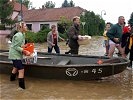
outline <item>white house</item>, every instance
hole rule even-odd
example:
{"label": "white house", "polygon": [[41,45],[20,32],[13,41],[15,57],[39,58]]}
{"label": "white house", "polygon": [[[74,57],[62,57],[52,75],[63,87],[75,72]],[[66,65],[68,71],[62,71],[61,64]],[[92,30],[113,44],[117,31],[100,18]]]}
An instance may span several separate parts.
{"label": "white house", "polygon": [[44,25],[50,28],[52,24],[53,25],[56,25],[57,27],[57,24],[60,20],[61,17],[64,17],[70,20],[73,20],[71,19],[75,16],[81,16],[82,13],[86,11],[82,8],[78,7],[66,7],[64,8],[48,8],[36,9],[32,9],[24,12],[23,14],[23,16],[24,14],[23,19],[26,23],[29,29],[30,30],[34,32],[38,32],[41,28]]}

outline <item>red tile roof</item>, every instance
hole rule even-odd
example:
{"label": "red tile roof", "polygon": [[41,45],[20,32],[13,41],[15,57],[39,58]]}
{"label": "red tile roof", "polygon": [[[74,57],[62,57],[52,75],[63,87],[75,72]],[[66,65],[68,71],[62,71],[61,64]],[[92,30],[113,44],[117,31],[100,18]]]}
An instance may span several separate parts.
{"label": "red tile roof", "polygon": [[[13,2],[14,7],[13,10],[16,11],[20,12],[21,10],[21,4],[16,2]],[[22,4],[22,10],[23,12],[28,10],[28,8]]]}
{"label": "red tile roof", "polygon": [[78,7],[66,7],[64,8],[52,8],[46,9],[48,8],[40,9],[34,9],[26,11],[23,13],[24,17],[23,17],[25,22],[35,22],[44,21],[42,22],[46,21],[44,22],[49,21],[59,21],[60,19],[60,17],[65,16],[66,18],[71,20],[74,16],[80,16],[83,11],[86,11],[82,8]]}

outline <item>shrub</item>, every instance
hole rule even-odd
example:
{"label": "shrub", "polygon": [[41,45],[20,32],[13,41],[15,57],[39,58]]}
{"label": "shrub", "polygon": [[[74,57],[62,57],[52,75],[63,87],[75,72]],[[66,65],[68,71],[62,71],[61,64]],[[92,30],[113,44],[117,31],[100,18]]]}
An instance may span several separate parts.
{"label": "shrub", "polygon": [[46,30],[42,30],[37,33],[37,39],[39,43],[42,43],[47,41],[47,35],[50,31],[50,29],[44,29]]}
{"label": "shrub", "polygon": [[5,25],[0,24],[0,30],[5,30],[5,28],[6,30]]}
{"label": "shrub", "polygon": [[26,33],[26,39],[28,42],[41,43],[48,41],[47,40],[47,35],[50,30],[51,29],[46,29],[41,31],[40,31],[36,33],[32,32],[30,32],[30,31]]}
{"label": "shrub", "polygon": [[28,31],[27,33],[26,31],[26,38],[27,42],[35,42],[36,34],[36,33]]}
{"label": "shrub", "polygon": [[66,40],[68,38],[66,33],[61,34],[63,33],[59,33],[59,36]]}

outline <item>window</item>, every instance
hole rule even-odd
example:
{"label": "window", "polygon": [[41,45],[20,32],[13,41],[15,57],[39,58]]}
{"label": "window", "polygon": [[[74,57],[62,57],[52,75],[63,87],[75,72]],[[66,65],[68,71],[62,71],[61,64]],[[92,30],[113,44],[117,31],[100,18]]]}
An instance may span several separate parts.
{"label": "window", "polygon": [[28,29],[28,30],[32,30],[32,24],[26,24],[26,25]]}
{"label": "window", "polygon": [[49,29],[49,26],[51,25],[47,24],[40,24],[40,30]]}

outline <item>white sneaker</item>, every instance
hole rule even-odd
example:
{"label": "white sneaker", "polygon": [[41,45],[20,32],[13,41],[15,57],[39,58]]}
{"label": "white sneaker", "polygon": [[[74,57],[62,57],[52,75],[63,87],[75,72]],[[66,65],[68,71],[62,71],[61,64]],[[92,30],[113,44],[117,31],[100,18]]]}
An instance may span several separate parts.
{"label": "white sneaker", "polygon": [[127,67],[128,70],[133,70],[133,68],[131,67]]}
{"label": "white sneaker", "polygon": [[24,89],[20,87],[16,90],[21,91],[25,90]]}

